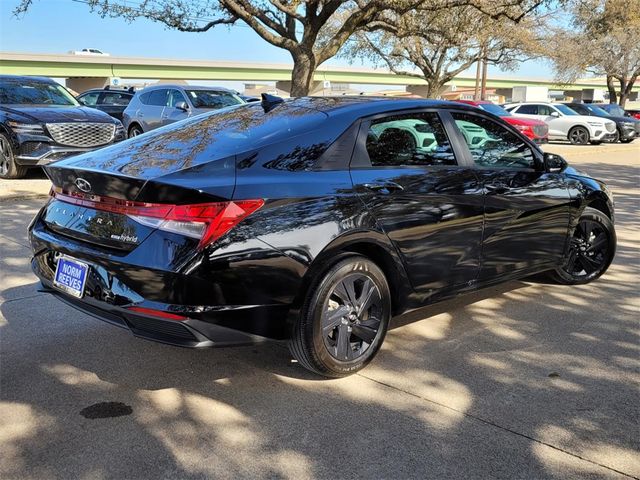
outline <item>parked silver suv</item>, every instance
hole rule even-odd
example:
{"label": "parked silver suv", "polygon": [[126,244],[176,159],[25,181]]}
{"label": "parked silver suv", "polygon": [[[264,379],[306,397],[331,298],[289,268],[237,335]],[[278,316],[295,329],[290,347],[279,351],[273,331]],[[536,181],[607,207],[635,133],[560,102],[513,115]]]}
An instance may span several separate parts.
{"label": "parked silver suv", "polygon": [[212,87],[162,84],[149,87],[137,92],[123,113],[123,123],[130,138],[140,134],[171,123],[212,110],[245,103],[240,97],[230,90],[220,87]]}

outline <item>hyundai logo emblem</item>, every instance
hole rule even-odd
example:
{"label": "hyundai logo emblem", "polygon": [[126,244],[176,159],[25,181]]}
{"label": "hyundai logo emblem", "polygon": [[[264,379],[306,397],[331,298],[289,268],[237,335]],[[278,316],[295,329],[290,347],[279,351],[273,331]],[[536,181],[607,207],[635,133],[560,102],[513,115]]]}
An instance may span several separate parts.
{"label": "hyundai logo emblem", "polygon": [[91,184],[86,180],[82,178],[78,178],[75,180],[75,184],[78,189],[84,192],[89,192],[91,189]]}

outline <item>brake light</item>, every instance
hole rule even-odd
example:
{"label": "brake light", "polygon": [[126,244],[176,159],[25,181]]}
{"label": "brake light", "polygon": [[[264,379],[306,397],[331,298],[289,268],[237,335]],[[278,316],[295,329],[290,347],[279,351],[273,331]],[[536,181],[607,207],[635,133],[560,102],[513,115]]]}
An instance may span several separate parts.
{"label": "brake light", "polygon": [[163,204],[132,201],[101,196],[89,195],[64,191],[58,187],[54,187],[51,191],[52,196],[56,199],[64,202],[97,210],[125,215],[142,224],[165,231],[176,233],[199,239],[199,248],[206,246],[221,237],[252,213],[264,205],[264,199],[242,200],[185,205]]}

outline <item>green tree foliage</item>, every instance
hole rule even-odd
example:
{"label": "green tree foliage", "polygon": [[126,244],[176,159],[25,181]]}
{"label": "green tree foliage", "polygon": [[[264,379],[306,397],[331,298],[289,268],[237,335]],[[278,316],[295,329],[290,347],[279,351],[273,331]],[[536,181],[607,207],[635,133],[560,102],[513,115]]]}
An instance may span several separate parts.
{"label": "green tree foliage", "polygon": [[568,21],[551,26],[545,53],[552,60],[559,81],[570,83],[587,74],[606,77],[611,103],[619,102],[623,108],[636,80],[640,75],[640,0],[572,0]]}

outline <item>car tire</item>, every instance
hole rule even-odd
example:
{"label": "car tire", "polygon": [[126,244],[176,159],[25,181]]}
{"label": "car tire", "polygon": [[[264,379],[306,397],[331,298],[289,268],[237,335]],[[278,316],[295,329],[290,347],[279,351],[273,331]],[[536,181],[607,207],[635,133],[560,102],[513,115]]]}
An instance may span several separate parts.
{"label": "car tire", "polygon": [[572,127],[568,133],[568,138],[570,142],[574,145],[584,145],[588,144],[590,140],[590,136],[589,131],[584,127],[580,126]]}
{"label": "car tire", "polygon": [[562,264],[552,272],[552,276],[557,282],[568,285],[578,285],[588,283],[598,278],[605,273],[614,258],[617,240],[613,224],[603,212],[587,206],[582,214],[569,240],[570,242],[568,252]]}
{"label": "car tire", "polygon": [[144,133],[142,129],[139,125],[135,124],[129,128],[128,133],[128,138],[132,138]]}
{"label": "car tire", "polygon": [[0,133],[0,178],[9,179],[16,179],[23,178],[26,174],[29,168],[16,164],[15,157],[9,138],[4,133]]}
{"label": "car tire", "polygon": [[616,129],[615,137],[614,138],[611,142],[612,143],[616,143],[620,142],[624,143],[625,142],[621,140],[621,135],[620,130]]}
{"label": "car tire", "polygon": [[350,375],[365,367],[377,353],[385,337],[391,315],[391,295],[385,275],[377,265],[366,257],[353,254],[339,260],[319,277],[309,290],[288,346],[295,359],[305,368],[322,376],[336,378]]}

